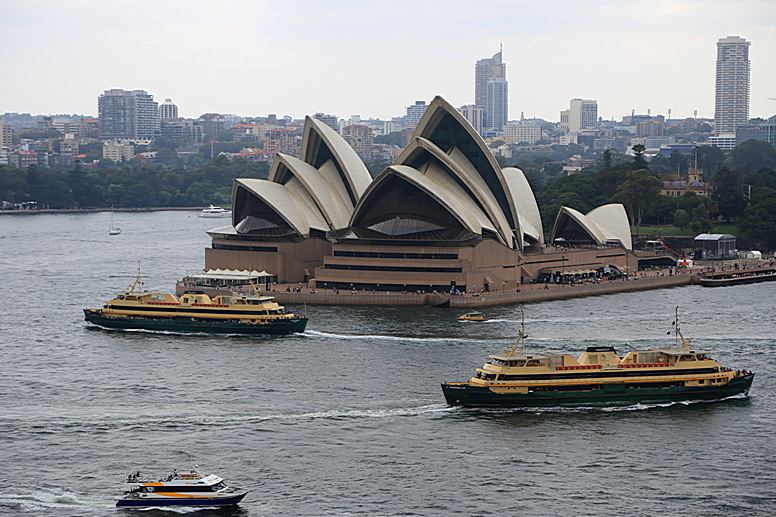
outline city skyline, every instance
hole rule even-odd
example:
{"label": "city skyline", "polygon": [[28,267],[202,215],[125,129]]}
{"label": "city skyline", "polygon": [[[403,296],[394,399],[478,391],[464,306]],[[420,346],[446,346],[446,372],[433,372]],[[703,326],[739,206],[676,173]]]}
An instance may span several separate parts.
{"label": "city skyline", "polygon": [[171,97],[183,117],[192,118],[210,112],[248,116],[289,115],[296,119],[322,111],[346,119],[353,115],[386,119],[402,115],[409,104],[442,95],[456,106],[474,104],[472,65],[502,47],[509,85],[509,120],[537,117],[556,122],[572,98],[597,99],[599,116],[608,121],[635,113],[669,114],[673,118],[714,117],[716,42],[721,38],[738,35],[751,43],[750,117],[771,117],[776,110],[776,71],[771,63],[776,47],[776,4],[758,0],[739,1],[731,14],[729,1],[657,1],[638,11],[627,2],[610,1],[586,4],[556,2],[541,7],[528,2],[493,2],[473,9],[466,2],[420,3],[398,2],[390,7],[345,1],[332,4],[306,3],[295,9],[264,2],[236,1],[217,9],[199,2],[157,4],[139,0],[130,10],[111,3],[85,2],[66,4],[36,1],[6,5],[0,23],[0,44],[8,50],[0,58],[5,80],[0,85],[0,112],[97,115],[96,99],[105,89],[146,90],[158,104]]}

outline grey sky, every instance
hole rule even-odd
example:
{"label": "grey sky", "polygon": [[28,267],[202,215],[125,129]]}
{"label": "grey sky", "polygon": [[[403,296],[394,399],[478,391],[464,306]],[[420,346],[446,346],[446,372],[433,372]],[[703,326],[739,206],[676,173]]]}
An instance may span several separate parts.
{"label": "grey sky", "polygon": [[618,119],[634,110],[638,113],[666,114],[669,107],[673,118],[690,116],[713,117],[716,41],[732,34],[750,40],[751,78],[750,115],[768,117],[776,113],[776,73],[776,2],[769,0],[655,0],[648,2],[604,1],[390,1],[213,1],[0,0],[0,112],[29,112],[35,114],[78,113],[96,115],[98,95],[108,88],[145,89],[160,103],[170,96],[185,117],[196,117],[205,112],[233,113],[246,116],[289,115],[295,118],[320,111],[346,118],[353,114],[385,118],[404,114],[405,106],[441,94],[455,106],[474,102],[474,62],[495,53],[501,43],[509,79],[509,119],[538,116],[556,122],[573,97],[597,99],[600,117]]}

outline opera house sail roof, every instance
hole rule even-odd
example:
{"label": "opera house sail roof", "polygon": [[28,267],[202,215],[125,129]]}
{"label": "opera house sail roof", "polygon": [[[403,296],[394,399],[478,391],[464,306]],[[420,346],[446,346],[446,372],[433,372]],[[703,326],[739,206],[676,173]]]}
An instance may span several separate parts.
{"label": "opera house sail roof", "polygon": [[264,239],[298,240],[315,236],[325,238],[327,232],[346,227],[356,203],[371,182],[371,176],[365,166],[351,146],[336,132],[318,120],[306,116],[301,159],[279,153],[275,157],[267,180],[253,179],[235,179],[232,196],[232,226],[210,230],[211,237],[241,236],[245,238]]}
{"label": "opera house sail roof", "polygon": [[561,207],[557,216],[552,233],[552,241],[561,240],[568,243],[579,244],[593,244],[599,246],[605,245],[609,242],[618,241],[625,249],[632,250],[632,242],[631,233],[626,211],[622,204],[608,204],[597,208],[585,215],[574,209],[567,207]]}
{"label": "opera house sail roof", "polygon": [[513,250],[543,244],[543,232],[538,208],[532,192],[522,172],[515,168],[501,169],[485,143],[462,115],[438,95],[429,105],[414,132],[410,143],[392,165],[376,177],[353,211],[348,237],[388,242],[398,240],[461,243],[477,239],[490,238]]}
{"label": "opera house sail roof", "polygon": [[[232,225],[207,231],[214,241],[206,253],[206,267],[228,269],[265,269],[280,282],[313,282],[324,285],[405,290],[407,286],[432,290],[518,287],[524,282],[534,282],[543,268],[592,262],[587,249],[574,254],[545,247],[543,225],[535,196],[522,170],[514,167],[501,168],[486,143],[457,109],[438,96],[427,106],[407,146],[392,163],[373,179],[354,149],[334,130],[317,119],[306,117],[300,157],[277,153],[266,179],[234,179],[232,194]],[[606,251],[606,263],[626,265],[632,245],[627,215],[622,204],[600,206],[586,215],[565,206],[559,212],[551,237],[585,245],[608,246],[617,240],[625,249]]]}

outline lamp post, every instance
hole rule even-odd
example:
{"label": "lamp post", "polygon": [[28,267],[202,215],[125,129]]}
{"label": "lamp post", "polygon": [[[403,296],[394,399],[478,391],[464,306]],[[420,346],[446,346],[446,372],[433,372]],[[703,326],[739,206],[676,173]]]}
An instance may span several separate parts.
{"label": "lamp post", "polygon": [[565,281],[565,255],[562,255],[562,274],[561,283],[562,285]]}

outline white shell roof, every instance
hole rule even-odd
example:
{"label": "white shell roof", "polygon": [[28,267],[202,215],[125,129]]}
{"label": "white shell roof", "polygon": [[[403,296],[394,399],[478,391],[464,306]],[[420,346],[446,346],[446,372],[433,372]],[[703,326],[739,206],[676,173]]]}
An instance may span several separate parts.
{"label": "white shell roof", "polygon": [[551,235],[554,240],[560,223],[564,217],[569,217],[575,220],[590,236],[597,244],[602,245],[608,240],[619,240],[626,249],[632,250],[632,241],[628,219],[623,204],[608,204],[597,208],[585,215],[574,209],[565,206],[560,209]]}
{"label": "white shell roof", "polygon": [[354,197],[351,197],[351,203],[355,205],[371,182],[372,178],[363,162],[353,148],[343,139],[341,135],[320,120],[306,116],[301,154],[302,160],[313,165],[314,154],[318,151],[320,145],[325,144],[337,162],[342,176],[342,181],[347,183]]}
{"label": "white shell roof", "polygon": [[502,171],[509,187],[509,191],[514,199],[514,204],[518,209],[518,215],[520,222],[520,226],[524,234],[528,234],[535,240],[542,244],[544,243],[544,235],[540,212],[532,190],[522,170],[514,167],[506,167]]}
{"label": "white shell roof", "polygon": [[331,229],[337,229],[346,227],[352,209],[343,186],[332,184],[332,182],[341,183],[339,175],[334,176],[322,173],[311,165],[297,158],[281,154],[277,154],[269,175],[269,181],[283,184],[289,181],[291,175],[302,184],[309,194],[315,201],[317,207],[322,213]]}
{"label": "white shell roof", "polygon": [[594,222],[602,231],[608,240],[615,239],[620,241],[626,249],[632,249],[632,236],[628,217],[624,207],[621,203],[603,205],[594,209],[587,214],[588,219]]}
{"label": "white shell roof", "polygon": [[235,183],[249,191],[279,215],[290,226],[300,235],[309,236],[311,227],[325,232],[328,227],[322,215],[311,207],[309,201],[299,197],[300,189],[294,185],[288,186],[260,179],[236,179]]}

